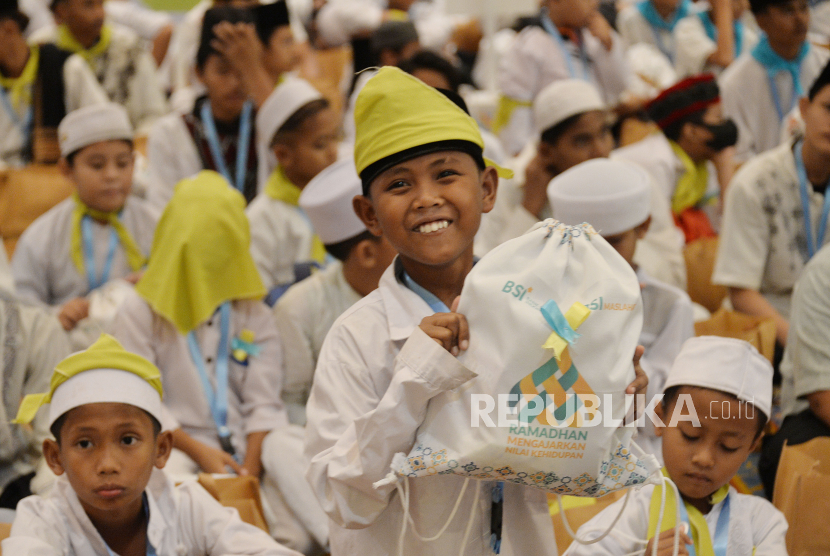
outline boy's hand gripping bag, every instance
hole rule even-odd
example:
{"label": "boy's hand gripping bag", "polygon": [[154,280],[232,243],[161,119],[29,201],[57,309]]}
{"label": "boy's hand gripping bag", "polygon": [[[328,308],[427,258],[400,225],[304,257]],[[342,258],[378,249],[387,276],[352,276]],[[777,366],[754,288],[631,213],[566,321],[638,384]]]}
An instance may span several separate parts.
{"label": "boy's hand gripping bag", "polygon": [[642,325],[640,285],[631,267],[590,225],[568,226],[551,219],[538,224],[522,236],[501,245],[481,259],[466,278],[457,312],[466,315],[470,328],[470,346],[458,359],[479,375],[461,387],[432,398],[410,455],[399,454],[393,462],[394,472],[407,477],[420,477],[438,474],[456,474],[477,479],[507,481],[561,494],[597,497],[628,486],[658,481],[659,467],[655,460],[646,464],[631,453],[629,447],[635,428],[621,426],[628,408],[624,392],[635,376],[632,362]]}

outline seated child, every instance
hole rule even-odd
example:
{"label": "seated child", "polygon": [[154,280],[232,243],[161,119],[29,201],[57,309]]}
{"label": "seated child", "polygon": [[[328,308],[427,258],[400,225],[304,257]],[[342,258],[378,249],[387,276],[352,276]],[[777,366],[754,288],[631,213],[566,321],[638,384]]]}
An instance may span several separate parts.
{"label": "seated child", "polygon": [[783,121],[807,92],[830,57],[827,49],[811,45],[807,38],[810,16],[808,0],[750,0],[750,9],[762,33],[757,45],[730,65],[719,77],[725,115],[735,121],[739,130],[736,157],[737,162],[743,162],[756,155],[773,148],[781,143]]}
{"label": "seated child", "polygon": [[326,99],[307,82],[299,78],[287,77],[273,92],[257,114],[257,142],[266,145],[275,156],[278,164],[264,185],[263,190],[247,209],[252,231],[251,253],[266,287],[269,291],[278,286],[289,285],[295,281],[295,265],[301,263],[324,262],[325,251],[298,204],[300,193],[310,180],[336,160],[339,128],[335,113]]}
{"label": "seated child", "polygon": [[162,408],[162,387],[159,370],[147,360],[126,350],[111,336],[104,335],[87,350],[67,357],[56,366],[48,392],[25,397],[15,422],[30,422],[42,404],[49,403],[48,424],[55,438],[43,440],[43,451],[50,469],[59,476],[56,487],[48,498],[31,496],[20,502],[10,536],[2,542],[3,553],[21,555],[35,554],[206,555],[294,555],[298,554],[279,545],[263,531],[241,521],[236,510],[222,506],[194,481],[175,487],[162,471],[174,444],[170,431],[161,432]]}
{"label": "seated child", "polygon": [[[651,224],[651,182],[647,173],[633,164],[616,160],[597,159],[580,164],[553,179],[547,189],[554,218],[570,225],[588,222],[617,250],[636,272],[641,285],[643,316],[643,326],[638,343],[646,348],[640,362],[649,379],[646,401],[661,392],[670,369],[684,342],[694,336],[692,305],[688,296],[684,291],[655,279],[635,263],[635,252]],[[661,443],[648,419],[636,440],[638,445],[662,461]]]}
{"label": "seated child", "polygon": [[[54,130],[67,113],[80,107],[107,101],[107,97],[84,60],[79,56],[60,50],[53,45],[29,46],[24,34],[30,19],[20,11],[16,0],[7,0],[0,4],[0,23],[4,37],[0,44],[0,94],[8,97],[11,110],[3,109],[0,113],[0,167],[25,165],[33,159],[33,124],[38,121],[38,127]],[[44,93],[39,100],[32,92],[39,86]]]}
{"label": "seated child", "polygon": [[303,191],[299,203],[330,255],[338,261],[289,288],[274,307],[274,314],[283,348],[285,374],[282,395],[291,423],[304,426],[306,422],[305,408],[312,385],[314,372],[323,342],[333,322],[351,306],[377,288],[380,277],[391,263],[396,253],[386,239],[370,234],[352,209],[352,199],[361,194],[361,185],[352,160],[343,160],[335,163],[315,177]]}
{"label": "seated child", "polygon": [[[597,543],[583,546],[573,542],[566,555],[624,555],[643,549],[634,539],[648,539],[645,554],[651,555],[654,543],[658,543],[658,554],[671,556],[674,542],[675,526],[681,527],[680,554],[692,554],[692,544],[696,554],[728,554],[732,556],[784,555],[787,524],[783,515],[762,497],[739,494],[728,483],[751,452],[758,446],[771,409],[773,367],[749,343],[740,340],[716,337],[696,337],[684,344],[668,376],[662,401],[654,410],[664,424],[656,429],[663,440],[664,474],[676,484],[683,501],[681,508],[682,524],[676,524],[676,503],[673,489],[668,489],[661,530],[656,529],[660,511],[662,487],[646,486],[632,493],[624,512],[609,536]],[[604,531],[620,512],[625,499],[620,499],[582,526],[576,534],[581,538],[591,538],[591,531]]]}
{"label": "seated child", "polygon": [[[21,236],[12,259],[12,269],[18,294],[21,298],[55,307],[64,330],[72,331],[89,313],[90,302],[87,297],[91,292],[113,280],[123,278],[134,280],[144,265],[149,252],[157,219],[156,213],[142,200],[130,195],[133,175],[133,132],[126,111],[118,105],[107,103],[78,109],[64,118],[58,129],[62,157],[59,165],[62,172],[74,185],[75,193],[34,221]],[[76,348],[86,347],[100,334],[99,329],[90,337],[81,330],[75,335]]]}
{"label": "seated child", "polygon": [[105,21],[104,0],[52,0],[50,7],[58,25],[44,28],[33,34],[29,41],[38,44],[48,43],[55,44],[61,49],[78,54],[86,60],[111,102],[125,106],[132,124],[140,133],[146,133],[154,120],[167,112],[167,102],[158,80],[156,64],[142,39],[129,28]]}
{"label": "seated child", "polygon": [[200,42],[196,58],[196,74],[206,90],[184,114],[176,112],[168,114],[158,120],[150,131],[148,139],[148,201],[161,212],[172,197],[174,185],[204,169],[218,171],[250,202],[258,192],[258,165],[255,122],[256,111],[241,77],[230,61],[215,49],[216,35],[214,29],[220,23],[253,22],[250,11],[224,6],[210,9],[204,15]]}
{"label": "seated child", "polygon": [[[0,342],[0,359],[5,362],[2,372],[3,394],[0,400],[0,414],[10,416],[15,412],[11,404],[17,405],[24,396],[47,390],[53,367],[71,352],[68,339],[54,315],[38,307],[33,307],[19,302],[4,290],[0,295],[0,328],[2,335]],[[0,437],[3,441],[0,457],[0,508],[14,509],[20,499],[31,494],[30,484],[42,452],[42,443],[49,435],[45,415],[33,421],[31,428],[12,425],[5,418],[0,425]]]}
{"label": "seated child", "polygon": [[[114,334],[128,349],[150,360],[160,368],[165,391],[164,406],[166,417],[161,424],[173,433],[173,454],[167,469],[172,477],[189,477],[200,470],[211,473],[232,472],[260,477],[262,468],[262,442],[269,432],[288,424],[280,393],[282,361],[278,335],[267,307],[260,300],[266,293],[249,252],[250,234],[244,211],[244,198],[216,172],[203,171],[193,178],[180,182],[157,227],[147,271],[118,311],[114,324]],[[279,512],[283,500],[267,499],[272,510]],[[289,534],[279,538],[296,546]]]}
{"label": "seated child", "polygon": [[[491,546],[500,546],[503,554],[553,554],[556,550],[544,492],[504,483],[502,503],[490,504],[495,482],[473,481],[463,493],[464,478],[450,475],[411,480],[408,512],[421,535],[433,535],[456,513],[450,525],[436,541],[423,541],[408,527],[406,536],[399,539],[404,516],[394,485],[372,486],[388,475],[394,454],[411,450],[430,398],[464,384],[476,376],[453,357],[470,345],[466,317],[450,311],[474,262],[473,241],[483,214],[493,209],[498,179],[496,168],[486,166],[482,156],[483,143],[476,122],[445,96],[396,68],[384,67],[366,85],[357,99],[355,161],[364,192],[354,200],[355,211],[372,234],[385,237],[400,254],[380,279],[378,288],[345,312],[333,325],[322,347],[307,408],[306,454],[311,463],[306,475],[330,520],[331,553],[437,555],[462,553],[466,528],[473,532],[467,541],[468,554],[489,554]],[[629,386],[631,393],[643,382],[641,377]]]}

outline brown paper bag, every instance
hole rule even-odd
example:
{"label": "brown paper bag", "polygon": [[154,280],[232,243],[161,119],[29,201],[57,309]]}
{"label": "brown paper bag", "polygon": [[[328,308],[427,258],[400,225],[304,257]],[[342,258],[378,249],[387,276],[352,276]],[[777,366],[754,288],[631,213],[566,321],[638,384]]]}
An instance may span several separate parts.
{"label": "brown paper bag", "polygon": [[755,317],[721,308],[708,320],[695,323],[695,332],[696,336],[710,335],[741,339],[750,343],[765,357],[772,363],[774,354],[776,330],[775,321],[771,318]]}
{"label": "brown paper bag", "polygon": [[224,506],[236,508],[242,520],[247,523],[254,525],[265,531],[269,532],[264,516],[259,487],[259,482],[257,478],[248,476],[243,477],[216,475],[205,473],[200,473],[198,479],[199,483]]}
{"label": "brown paper bag", "polygon": [[798,445],[792,446],[784,445],[776,475],[773,503],[786,517],[789,527],[786,537],[787,550],[790,556],[812,556],[822,554],[830,554],[830,506],[830,437],[820,437]]}
{"label": "brown paper bag", "polygon": [[718,238],[707,237],[695,240],[687,244],[684,249],[684,256],[687,273],[687,292],[693,301],[703,306],[711,312],[717,311],[728,292],[726,287],[711,284],[711,280],[717,255],[718,245]]}

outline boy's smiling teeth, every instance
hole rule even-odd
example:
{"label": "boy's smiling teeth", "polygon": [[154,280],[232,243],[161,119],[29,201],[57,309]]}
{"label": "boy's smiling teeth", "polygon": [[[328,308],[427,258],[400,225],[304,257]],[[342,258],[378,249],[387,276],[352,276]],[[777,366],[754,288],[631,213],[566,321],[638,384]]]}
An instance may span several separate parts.
{"label": "boy's smiling teeth", "polygon": [[449,223],[447,220],[440,220],[423,224],[417,228],[419,233],[428,233],[437,231],[448,227]]}

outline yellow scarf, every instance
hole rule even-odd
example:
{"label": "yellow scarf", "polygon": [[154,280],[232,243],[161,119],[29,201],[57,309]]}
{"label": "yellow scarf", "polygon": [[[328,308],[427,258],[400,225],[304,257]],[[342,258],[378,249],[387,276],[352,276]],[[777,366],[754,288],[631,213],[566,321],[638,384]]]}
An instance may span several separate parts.
{"label": "yellow scarf", "polygon": [[56,45],[61,48],[77,54],[84,58],[91,67],[94,60],[108,49],[112,35],[112,30],[110,26],[106,24],[103,25],[98,42],[88,49],[79,43],[69,29],[66,24],[62,24],[57,27],[57,38]]}
{"label": "yellow scarf", "polygon": [[[299,207],[299,199],[302,190],[291,182],[285,174],[281,166],[278,166],[271,175],[266,183],[265,190],[265,194],[275,200],[281,201],[291,206],[295,207]],[[312,240],[310,259],[319,263],[324,263],[326,256],[326,251],[324,246],[317,234],[314,234]]]}
{"label": "yellow scarf", "polygon": [[205,170],[195,176],[178,182],[173,196],[163,213],[156,229],[147,270],[135,289],[151,306],[154,311],[172,323],[182,335],[186,334],[203,322],[224,302],[243,299],[258,299],[267,294],[250,253],[250,232],[248,220],[244,212],[245,200],[219,173]]}
{"label": "yellow scarf", "polygon": [[135,271],[143,267],[146,263],[146,258],[129,232],[119,219],[119,212],[102,212],[91,208],[84,204],[75,192],[73,198],[75,202],[75,206],[72,216],[71,245],[71,258],[81,274],[85,276],[85,269],[81,228],[82,220],[87,215],[98,221],[106,222],[113,227],[124,250],[131,268]]}
{"label": "yellow scarf", "polygon": [[685,210],[696,206],[704,199],[707,189],[709,176],[706,161],[701,162],[696,164],[678,144],[670,140],[669,142],[673,151],[681,161],[685,169],[685,173],[679,178],[672,200],[672,209],[675,214],[680,214]]}
{"label": "yellow scarf", "polygon": [[[655,535],[676,527],[676,502],[674,489],[667,489],[666,494],[666,500],[665,509],[660,531],[656,531],[659,518],[662,493],[662,485],[657,485],[654,490],[651,499],[649,511],[649,520],[648,539],[652,539]],[[684,501],[691,527],[691,535],[694,545],[695,551],[698,556],[714,556],[714,548],[709,529],[704,516],[697,508]],[[714,505],[724,500],[729,492],[729,485],[725,485],[710,496],[710,503]],[[662,471],[664,476],[669,476],[667,471],[664,467]]]}
{"label": "yellow scarf", "polygon": [[23,107],[27,107],[31,105],[32,101],[32,87],[37,77],[37,72],[39,64],[39,47],[35,45],[30,47],[30,52],[29,57],[20,76],[16,78],[5,77],[0,72],[0,86],[9,91],[11,104],[15,111],[19,114],[23,111]]}

